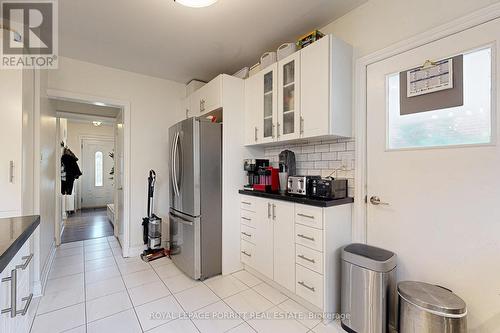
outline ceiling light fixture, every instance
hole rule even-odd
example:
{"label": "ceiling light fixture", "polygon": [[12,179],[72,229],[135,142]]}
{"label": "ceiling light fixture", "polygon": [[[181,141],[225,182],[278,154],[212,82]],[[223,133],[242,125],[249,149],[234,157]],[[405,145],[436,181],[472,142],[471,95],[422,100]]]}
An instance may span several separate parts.
{"label": "ceiling light fixture", "polygon": [[93,125],[97,127],[101,126],[102,124],[102,122],[100,121],[93,121]]}
{"label": "ceiling light fixture", "polygon": [[219,0],[174,0],[174,2],[176,2],[182,5],[189,7],[198,8],[207,7],[217,2]]}
{"label": "ceiling light fixture", "polygon": [[106,104],[101,102],[94,102],[94,105],[99,106],[106,106]]}

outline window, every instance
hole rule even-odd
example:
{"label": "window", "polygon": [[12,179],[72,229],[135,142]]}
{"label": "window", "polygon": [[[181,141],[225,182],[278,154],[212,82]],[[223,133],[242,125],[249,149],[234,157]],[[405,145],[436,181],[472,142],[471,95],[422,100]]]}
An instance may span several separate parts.
{"label": "window", "polygon": [[99,151],[98,150],[95,154],[95,187],[99,187],[103,186],[103,153]]}
{"label": "window", "polygon": [[463,94],[464,102],[462,106],[403,115],[400,114],[400,90],[399,73],[388,75],[387,79],[388,107],[388,149],[422,148],[429,147],[443,147],[457,145],[488,144],[492,142],[491,114],[492,70],[492,51],[489,47],[463,54]]}

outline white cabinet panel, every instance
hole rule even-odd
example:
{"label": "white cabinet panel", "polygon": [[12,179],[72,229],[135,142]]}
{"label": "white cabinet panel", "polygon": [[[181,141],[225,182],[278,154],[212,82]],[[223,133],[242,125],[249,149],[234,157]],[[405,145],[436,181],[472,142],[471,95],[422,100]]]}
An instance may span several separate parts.
{"label": "white cabinet panel", "polygon": [[245,145],[253,145],[260,142],[259,138],[263,135],[262,128],[263,123],[262,123],[261,119],[263,111],[263,102],[261,97],[262,95],[263,84],[261,76],[257,74],[245,80],[245,116],[244,120],[245,132]]}
{"label": "white cabinet panel", "polygon": [[300,53],[297,52],[278,62],[278,95],[277,126],[278,140],[287,140],[299,138],[300,134],[300,126],[301,122],[300,115],[300,87],[301,83],[300,76]]}
{"label": "white cabinet panel", "polygon": [[296,263],[318,273],[323,274],[323,253],[308,248],[297,244],[296,247]]}
{"label": "white cabinet panel", "polygon": [[250,227],[244,224],[241,224],[240,230],[241,235],[241,239],[254,244],[255,242],[255,228]]}
{"label": "white cabinet panel", "polygon": [[323,229],[323,209],[318,207],[309,206],[305,205],[297,204],[295,206],[295,221],[300,224],[308,226],[319,229]]}
{"label": "white cabinet panel", "polygon": [[262,143],[269,143],[277,140],[277,101],[278,97],[277,84],[277,74],[278,70],[277,63],[275,63],[262,70],[258,75],[262,81],[261,99],[262,105],[261,121],[263,129],[260,137]]}
{"label": "white cabinet panel", "polygon": [[271,218],[271,204],[268,200],[260,199],[256,201],[255,246],[255,268],[260,272],[269,278],[273,279],[273,225]]}
{"label": "white cabinet panel", "polygon": [[22,185],[21,180],[22,156],[22,135],[23,81],[22,71],[18,70],[4,70],[0,72],[0,190],[0,217],[6,217],[20,215],[21,211],[21,197]]}
{"label": "white cabinet panel", "polygon": [[296,264],[296,294],[313,304],[320,308],[323,308],[323,301],[324,297],[323,288],[323,282],[324,284],[323,276],[306,268]]}
{"label": "white cabinet panel", "polygon": [[317,251],[323,251],[323,231],[318,229],[307,227],[296,223],[295,229],[296,235],[296,243],[304,246],[308,247]]}
{"label": "white cabinet panel", "polygon": [[295,265],[295,255],[294,251],[295,243],[295,235],[294,231],[295,227],[293,214],[294,210],[294,204],[292,203],[280,201],[273,201],[272,217],[274,226],[274,242],[273,246],[274,250],[274,281],[288,289],[294,292],[295,282],[294,275]]}
{"label": "white cabinet panel", "polygon": [[301,105],[302,125],[302,136],[306,138],[325,135],[329,134],[330,110],[330,38],[327,36],[301,50],[301,65],[300,69],[301,81],[301,96],[300,101]]}

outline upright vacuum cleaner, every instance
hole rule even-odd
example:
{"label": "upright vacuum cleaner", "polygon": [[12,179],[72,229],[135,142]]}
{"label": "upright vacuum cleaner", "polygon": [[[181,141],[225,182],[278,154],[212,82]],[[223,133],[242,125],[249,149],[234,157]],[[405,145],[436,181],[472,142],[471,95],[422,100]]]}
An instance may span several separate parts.
{"label": "upright vacuum cleaner", "polygon": [[148,192],[147,213],[147,217],[143,218],[142,227],[143,225],[143,238],[144,244],[147,244],[147,249],[141,255],[141,259],[147,262],[163,257],[167,255],[166,251],[161,246],[161,228],[162,220],[153,213],[154,197],[154,191],[156,180],[156,174],[154,170],[150,170],[148,180]]}

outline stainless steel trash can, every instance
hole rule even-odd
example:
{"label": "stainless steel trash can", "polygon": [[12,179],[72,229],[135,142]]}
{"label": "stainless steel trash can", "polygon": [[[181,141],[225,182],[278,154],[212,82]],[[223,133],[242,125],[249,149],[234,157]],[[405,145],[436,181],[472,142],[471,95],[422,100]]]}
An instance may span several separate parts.
{"label": "stainless steel trash can", "polygon": [[399,282],[398,287],[400,315],[400,333],[466,333],[467,329],[467,323],[466,318],[467,314],[466,303],[459,297],[450,290],[442,287],[421,282],[409,281]]}
{"label": "stainless steel trash can", "polygon": [[342,261],[341,302],[341,325],[347,332],[362,333],[375,333],[396,332],[397,322],[396,263],[397,259],[394,253],[383,249],[363,244],[352,244],[343,248],[341,252]]}

